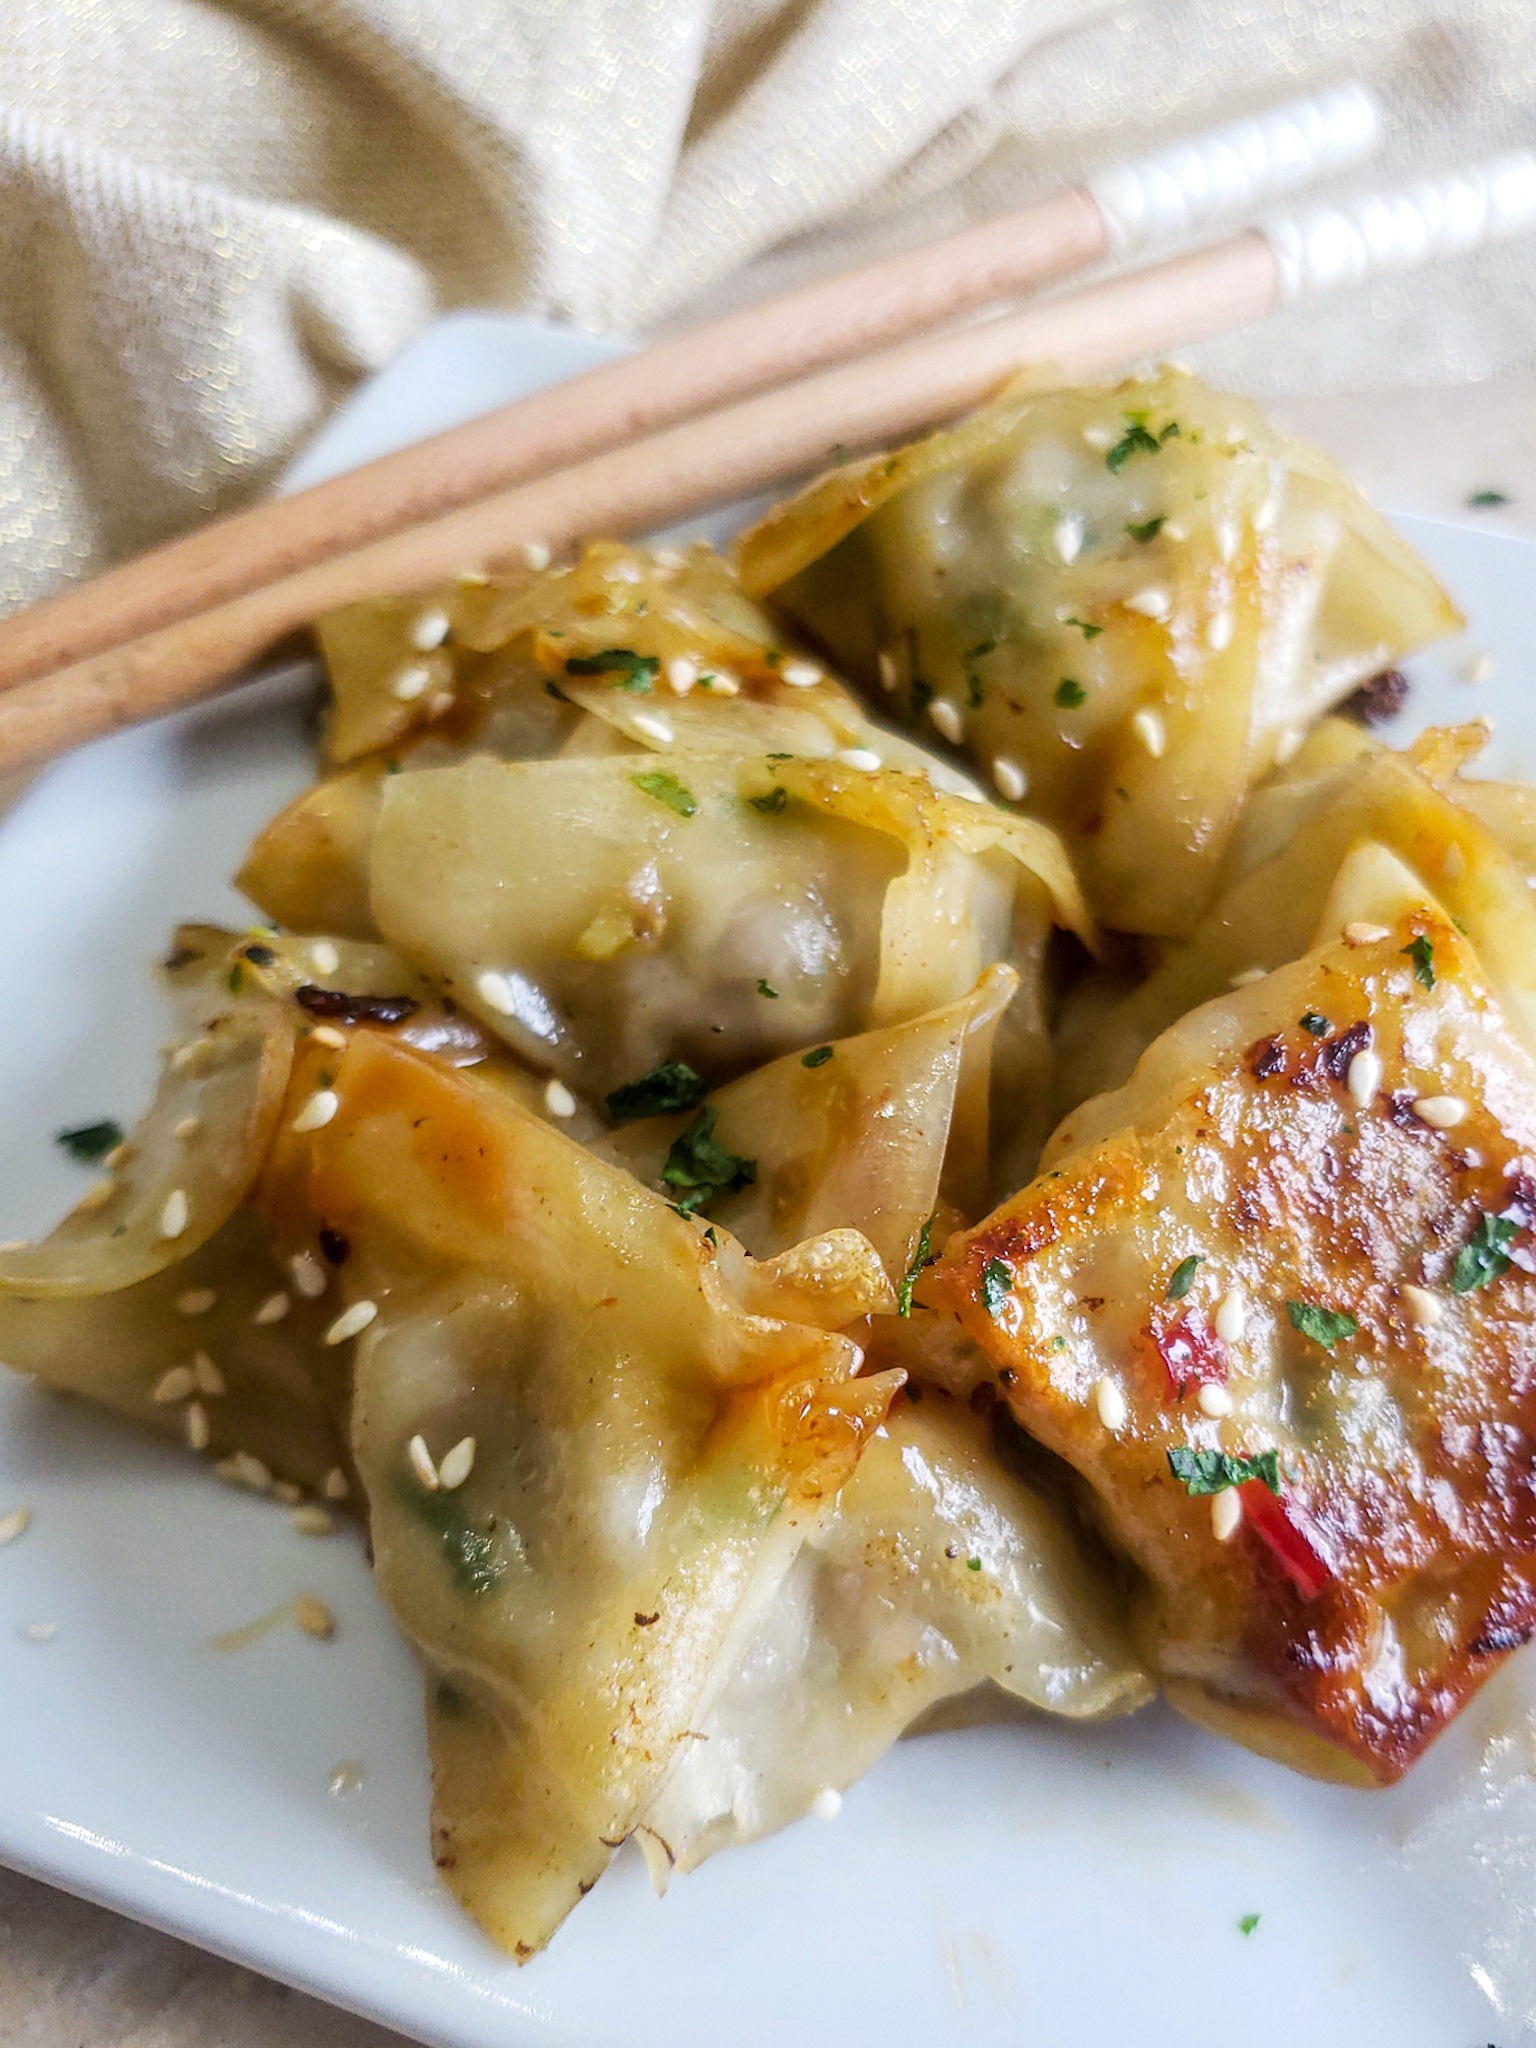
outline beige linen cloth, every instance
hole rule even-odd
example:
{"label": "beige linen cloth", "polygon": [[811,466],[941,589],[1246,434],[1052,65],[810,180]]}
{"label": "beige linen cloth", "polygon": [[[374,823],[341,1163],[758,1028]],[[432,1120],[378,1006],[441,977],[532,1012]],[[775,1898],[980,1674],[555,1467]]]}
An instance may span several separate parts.
{"label": "beige linen cloth", "polygon": [[[1536,0],[787,0],[0,0],[0,606],[13,605],[264,488],[336,403],[448,307],[497,304],[618,330],[643,331],[958,225],[1175,133],[1350,75],[1378,86],[1395,138],[1370,178],[1441,166],[1536,140]],[[0,2048],[361,2048],[382,2034],[0,1871]],[[1536,240],[1372,289],[1368,321],[1358,298],[1308,310],[1200,352],[1208,370],[1260,393],[1436,384],[1536,368]]]}
{"label": "beige linen cloth", "polygon": [[[0,0],[0,605],[14,604],[259,490],[355,382],[383,365],[442,308],[495,303],[616,329],[641,330],[984,213],[1158,138],[1348,74],[1377,83],[1397,134],[1382,171],[1442,165],[1536,138],[1536,0],[824,0]],[[1373,325],[1340,302],[1206,352],[1206,362],[1257,391],[1461,380],[1530,362],[1536,243],[1375,288]]]}

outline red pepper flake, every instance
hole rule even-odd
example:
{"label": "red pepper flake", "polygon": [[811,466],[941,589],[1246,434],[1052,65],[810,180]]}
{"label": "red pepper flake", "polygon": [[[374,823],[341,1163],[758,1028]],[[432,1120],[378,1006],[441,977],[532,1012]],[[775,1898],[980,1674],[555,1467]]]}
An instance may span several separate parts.
{"label": "red pepper flake", "polygon": [[1249,1047],[1244,1057],[1250,1073],[1256,1080],[1264,1080],[1282,1071],[1285,1064],[1285,1043],[1282,1035],[1276,1034],[1258,1041]]}
{"label": "red pepper flake", "polygon": [[1225,1383],[1229,1364],[1225,1347],[1197,1308],[1186,1308],[1173,1315],[1164,1309],[1154,1309],[1147,1334],[1165,1368],[1172,1391],[1171,1398],[1182,1399],[1191,1387]]}
{"label": "red pepper flake", "polygon": [[1269,1551],[1277,1565],[1305,1600],[1316,1599],[1336,1576],[1304,1525],[1303,1513],[1294,1499],[1284,1493],[1278,1497],[1260,1480],[1245,1482],[1239,1489],[1246,1520]]}

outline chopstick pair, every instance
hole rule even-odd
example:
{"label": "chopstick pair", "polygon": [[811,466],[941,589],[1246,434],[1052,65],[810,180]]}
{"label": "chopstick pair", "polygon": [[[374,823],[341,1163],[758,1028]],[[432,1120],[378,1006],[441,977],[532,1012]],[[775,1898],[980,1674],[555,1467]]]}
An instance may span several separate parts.
{"label": "chopstick pair", "polygon": [[[1087,289],[827,368],[817,366],[1147,242],[1362,155],[1375,138],[1374,110],[1358,88],[1345,88],[1107,174],[1008,218],[718,321],[294,497],[272,501],[165,547],[0,625],[0,767],[2,772],[207,694],[296,628],[356,598],[423,589],[537,546],[560,550],[587,534],[645,529],[819,465],[835,442],[854,449],[922,431],[977,403],[1022,364],[1050,362],[1068,376],[1091,376],[1255,318],[1296,297],[1518,231],[1536,221],[1536,160],[1528,156],[1257,231]],[[742,398],[789,368],[798,381]]]}

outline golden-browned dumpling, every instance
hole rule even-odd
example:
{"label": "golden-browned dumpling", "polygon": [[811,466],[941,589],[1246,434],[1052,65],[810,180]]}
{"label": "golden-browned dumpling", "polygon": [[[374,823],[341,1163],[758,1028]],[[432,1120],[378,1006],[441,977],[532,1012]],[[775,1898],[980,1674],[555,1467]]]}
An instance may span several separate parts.
{"label": "golden-browned dumpling", "polygon": [[280,1226],[302,1236],[322,1217],[351,1247],[340,1275],[357,1341],[354,1439],[382,1593],[428,1661],[436,1859],[453,1891],[497,1941],[521,1956],[539,1948],[642,1819],[722,1682],[727,1643],[781,1582],[823,1501],[836,1493],[886,1409],[900,1375],[854,1378],[862,1352],[836,1329],[892,1304],[892,1292],[869,1245],[847,1230],[755,1266],[725,1231],[691,1220],[488,1085],[376,1033],[358,1033],[337,1063],[335,1115],[321,1127],[282,1134],[263,1197]]}
{"label": "golden-browned dumpling", "polygon": [[1274,434],[1253,406],[1169,371],[1111,389],[1025,390],[917,445],[835,472],[768,516],[739,546],[743,580],[753,595],[772,597],[871,697],[964,748],[1007,800],[1022,802],[1064,833],[1099,921],[1132,933],[1186,933],[1204,908],[1246,792],[1348,689],[1419,645],[1456,629],[1459,615],[1422,564],[1323,456]]}
{"label": "golden-browned dumpling", "polygon": [[1106,1529],[1146,1575],[1140,1637],[1174,1703],[1241,1741],[1311,1772],[1390,1783],[1536,1624],[1536,1086],[1527,1009],[1536,956],[1536,919],[1455,831],[1421,842],[1462,852],[1448,870],[1461,902],[1456,920],[1394,850],[1361,840],[1340,864],[1311,950],[1182,1017],[1151,1044],[1125,1087],[1074,1112],[1047,1151],[1041,1176],[970,1234],[952,1241],[919,1297],[959,1317],[1023,1427],[1075,1465],[1091,1487]]}

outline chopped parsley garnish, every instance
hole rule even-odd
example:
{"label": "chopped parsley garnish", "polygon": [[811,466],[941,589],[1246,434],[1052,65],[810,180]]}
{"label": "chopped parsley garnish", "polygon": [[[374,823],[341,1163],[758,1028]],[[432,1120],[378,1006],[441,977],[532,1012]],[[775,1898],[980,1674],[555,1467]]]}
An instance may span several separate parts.
{"label": "chopped parsley garnish", "polygon": [[984,701],[983,687],[979,676],[973,671],[967,671],[967,704],[969,708],[980,708]]}
{"label": "chopped parsley garnish", "polygon": [[781,786],[777,786],[762,794],[748,798],[749,805],[755,810],[765,815],[778,815],[786,809],[789,800],[787,791]]}
{"label": "chopped parsley garnish", "polygon": [[1409,945],[1402,949],[1403,954],[1411,958],[1415,977],[1424,988],[1431,989],[1435,986],[1436,978],[1433,963],[1433,945],[1427,937],[1421,934],[1413,939]]}
{"label": "chopped parsley garnish", "polygon": [[982,1560],[978,1557],[972,1556],[967,1559],[967,1569],[974,1572],[979,1572],[982,1568]]}
{"label": "chopped parsley garnish", "polygon": [[1072,678],[1063,678],[1058,684],[1054,693],[1054,701],[1060,708],[1077,708],[1086,701],[1087,692],[1079,682]]}
{"label": "chopped parsley garnish", "polygon": [[995,651],[998,643],[994,637],[976,643],[962,655],[962,664],[968,667]]}
{"label": "chopped parsley garnish", "polygon": [[419,1521],[436,1536],[455,1590],[477,1597],[492,1592],[505,1574],[507,1561],[493,1528],[476,1522],[469,1516],[460,1490],[428,1492],[407,1473],[398,1479],[398,1496]]}
{"label": "chopped parsley garnish", "polygon": [[1480,1218],[1469,1241],[1457,1254],[1450,1279],[1451,1292],[1460,1295],[1474,1291],[1501,1276],[1511,1263],[1508,1249],[1518,1235],[1519,1225],[1512,1219],[1485,1213]]}
{"label": "chopped parsley garnish", "polygon": [[1189,1292],[1202,1255],[1192,1254],[1181,1260],[1174,1270],[1167,1287],[1166,1298],[1172,1301],[1182,1301]]}
{"label": "chopped parsley garnish", "polygon": [[698,806],[695,797],[677,778],[664,770],[633,775],[630,779],[636,788],[666,806],[682,818],[691,818],[696,814]]}
{"label": "chopped parsley garnish", "polygon": [[903,1318],[910,1317],[912,1310],[913,1291],[919,1275],[933,1260],[934,1255],[931,1248],[931,1235],[937,1212],[933,1212],[925,1221],[918,1235],[897,1295],[897,1314]]}
{"label": "chopped parsley garnish", "polygon": [[757,985],[757,991],[760,996],[770,999],[778,999],[779,991],[775,988],[764,978],[759,978]]}
{"label": "chopped parsley garnish", "polygon": [[703,1107],[673,1143],[659,1177],[666,1187],[684,1191],[674,1206],[685,1215],[694,1215],[717,1194],[734,1192],[756,1181],[757,1161],[736,1154],[716,1141],[713,1135],[719,1112]]}
{"label": "chopped parsley garnish", "polygon": [[698,1106],[706,1092],[706,1083],[691,1067],[681,1062],[666,1062],[632,1081],[616,1088],[605,1098],[605,1110],[613,1122],[630,1121],[689,1110]]}
{"label": "chopped parsley garnish", "polygon": [[1062,623],[1077,628],[1082,634],[1085,639],[1090,640],[1100,635],[1104,629],[1100,626],[1086,621],[1076,616],[1069,616]]}
{"label": "chopped parsley garnish", "polygon": [[1306,1302],[1291,1300],[1286,1305],[1291,1324],[1298,1332],[1331,1353],[1338,1342],[1354,1336],[1358,1329],[1357,1319],[1347,1312],[1334,1311]]}
{"label": "chopped parsley garnish", "polygon": [[1008,1265],[1001,1259],[995,1257],[988,1260],[980,1275],[980,1288],[983,1304],[989,1317],[995,1321],[1013,1288],[1014,1276]]}
{"label": "chopped parsley garnish", "polygon": [[1124,530],[1136,543],[1145,544],[1155,539],[1165,522],[1165,515],[1160,515],[1141,523],[1127,522]]}
{"label": "chopped parsley garnish", "polygon": [[619,687],[636,694],[648,693],[659,671],[659,661],[656,657],[640,655],[630,649],[615,647],[588,655],[568,658],[563,665],[567,673],[574,676],[614,675]]}
{"label": "chopped parsley garnish", "polygon": [[1156,454],[1169,439],[1179,435],[1180,429],[1177,422],[1169,422],[1156,436],[1147,428],[1145,412],[1126,412],[1121,415],[1127,427],[1121,439],[1107,451],[1105,458],[1107,468],[1113,473],[1119,473],[1133,456],[1139,453]]}
{"label": "chopped parsley garnish", "polygon": [[1299,1021],[1301,1028],[1313,1037],[1324,1037],[1331,1029],[1330,1021],[1320,1013],[1309,1010],[1303,1013]]}
{"label": "chopped parsley garnish", "polygon": [[806,1068],[815,1070],[834,1058],[834,1048],[830,1045],[823,1045],[813,1049],[802,1056],[801,1065]]}
{"label": "chopped parsley garnish", "polygon": [[124,1141],[124,1129],[113,1119],[104,1119],[87,1125],[56,1131],[55,1140],[73,1159],[86,1164],[97,1163]]}
{"label": "chopped parsley garnish", "polygon": [[1251,1935],[1256,1929],[1260,1923],[1261,1915],[1256,1912],[1251,1912],[1240,1917],[1237,1924],[1240,1932],[1246,1936]]}
{"label": "chopped parsley garnish", "polygon": [[1249,1457],[1218,1450],[1179,1447],[1167,1453],[1170,1468],[1192,1498],[1213,1495],[1258,1478],[1277,1496],[1281,1493],[1277,1450],[1268,1450]]}
{"label": "chopped parsley garnish", "polygon": [[1511,502],[1509,494],[1497,489],[1481,489],[1470,493],[1466,500],[1467,506],[1472,509],[1490,509],[1504,506]]}

